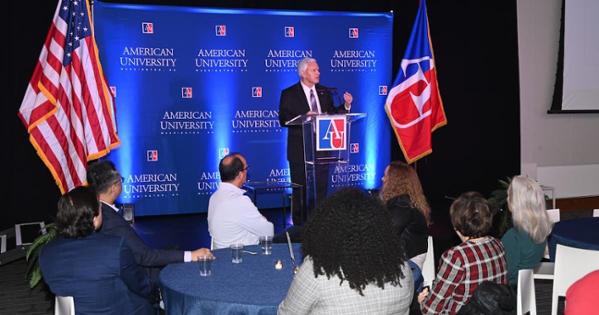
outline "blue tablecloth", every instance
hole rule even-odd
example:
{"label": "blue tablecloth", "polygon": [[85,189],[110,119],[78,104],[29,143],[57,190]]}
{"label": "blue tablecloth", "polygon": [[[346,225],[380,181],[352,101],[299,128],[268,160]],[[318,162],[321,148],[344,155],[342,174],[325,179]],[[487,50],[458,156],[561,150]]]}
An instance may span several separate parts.
{"label": "blue tablecloth", "polygon": [[555,254],[556,244],[560,244],[578,248],[586,249],[599,250],[599,218],[585,218],[581,219],[569,220],[557,222],[554,226],[548,241],[551,261],[555,261]]}
{"label": "blue tablecloth", "polygon": [[[214,254],[216,258],[212,265],[212,276],[202,278],[199,274],[199,266],[195,263],[181,263],[168,265],[160,272],[160,281],[167,314],[276,314],[278,304],[284,299],[286,295],[293,278],[293,266],[290,258],[287,244],[273,244],[273,255],[257,255],[243,254],[243,262],[239,264],[232,264],[231,259],[231,249],[214,250]],[[293,244],[296,261],[301,264],[300,244]],[[283,262],[283,270],[275,270],[274,265],[278,258]],[[260,248],[256,245],[243,248],[250,251],[260,252]]]}

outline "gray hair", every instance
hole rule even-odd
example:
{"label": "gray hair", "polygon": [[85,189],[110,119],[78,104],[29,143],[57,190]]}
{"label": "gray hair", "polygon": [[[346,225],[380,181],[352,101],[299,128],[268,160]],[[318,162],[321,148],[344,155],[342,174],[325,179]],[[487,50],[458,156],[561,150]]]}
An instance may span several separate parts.
{"label": "gray hair", "polygon": [[312,62],[317,62],[316,59],[309,57],[305,57],[298,62],[297,67],[297,71],[299,76],[301,77],[303,72],[306,71],[308,64]]}
{"label": "gray hair", "polygon": [[525,232],[537,243],[543,242],[550,233],[552,228],[552,223],[547,214],[545,197],[541,187],[537,182],[525,176],[521,175],[513,178],[508,188],[508,204],[512,214],[513,223],[515,227]]}

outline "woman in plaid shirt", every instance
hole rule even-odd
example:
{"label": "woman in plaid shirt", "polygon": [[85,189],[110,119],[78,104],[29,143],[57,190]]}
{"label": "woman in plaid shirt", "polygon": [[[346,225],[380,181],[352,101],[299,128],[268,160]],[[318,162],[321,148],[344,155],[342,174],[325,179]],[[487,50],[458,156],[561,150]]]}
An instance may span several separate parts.
{"label": "woman in plaid shirt", "polygon": [[424,290],[418,297],[423,314],[456,314],[463,305],[468,302],[478,285],[484,281],[492,281],[501,284],[507,284],[507,271],[504,248],[500,241],[487,235],[492,225],[492,215],[487,201],[478,192],[466,192],[454,201],[450,209],[450,215],[453,226],[462,243],[446,251],[441,257],[439,270],[432,291]]}

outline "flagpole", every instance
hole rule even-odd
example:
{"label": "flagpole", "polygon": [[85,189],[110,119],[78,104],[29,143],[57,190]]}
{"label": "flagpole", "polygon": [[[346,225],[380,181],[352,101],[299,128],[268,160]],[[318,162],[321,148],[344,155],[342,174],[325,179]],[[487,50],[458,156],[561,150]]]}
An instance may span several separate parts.
{"label": "flagpole", "polygon": [[94,23],[94,15],[93,10],[94,4],[94,0],[89,0],[90,9],[89,16],[90,14],[90,19],[93,26]]}

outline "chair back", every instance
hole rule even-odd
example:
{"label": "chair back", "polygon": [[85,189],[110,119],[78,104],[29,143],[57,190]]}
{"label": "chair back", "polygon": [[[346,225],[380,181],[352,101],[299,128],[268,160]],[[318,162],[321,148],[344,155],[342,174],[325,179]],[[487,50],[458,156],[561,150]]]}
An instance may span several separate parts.
{"label": "chair back", "polygon": [[56,296],[55,299],[55,315],[75,315],[75,311],[74,298],[71,296]]}
{"label": "chair back", "polygon": [[536,279],[553,280],[554,278],[554,270],[555,266],[554,262],[544,261],[543,260],[535,269],[534,267],[533,278]]}
{"label": "chair back", "polygon": [[547,211],[546,209],[549,219],[554,223],[556,223],[560,221],[560,210],[558,209],[548,209]]}
{"label": "chair back", "polygon": [[432,283],[435,278],[435,269],[433,240],[432,236],[428,236],[428,243],[426,255],[423,265],[422,271],[423,279],[423,285],[427,286],[428,285],[432,285]]}
{"label": "chair back", "polygon": [[517,292],[517,315],[523,315],[530,312],[530,315],[536,315],[536,298],[534,282],[533,273],[533,269],[523,269],[519,271],[518,275]]}
{"label": "chair back", "polygon": [[557,315],[558,301],[558,296],[565,296],[565,294],[570,285],[590,272],[599,269],[599,251],[595,250],[582,249],[566,246],[561,244],[557,244],[556,249],[556,254],[553,286],[552,299],[552,315]]}

